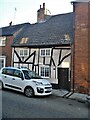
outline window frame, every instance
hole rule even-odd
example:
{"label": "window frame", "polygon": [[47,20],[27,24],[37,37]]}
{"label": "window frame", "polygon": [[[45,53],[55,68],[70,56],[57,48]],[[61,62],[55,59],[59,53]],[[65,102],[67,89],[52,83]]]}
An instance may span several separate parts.
{"label": "window frame", "polygon": [[[51,49],[50,48],[46,48],[46,49],[44,48],[43,49],[40,49],[40,55],[41,57],[48,57],[51,56]],[[44,54],[42,54],[44,52]],[[42,52],[42,51],[44,51]]]}
{"label": "window frame", "polygon": [[[29,55],[29,50],[28,49],[21,49],[19,50],[19,55],[20,55],[20,57],[27,57]],[[23,53],[21,54],[21,52]],[[27,51],[27,52],[26,52]],[[26,54],[27,53],[27,54]]]}
{"label": "window frame", "polygon": [[2,37],[0,37],[0,46],[6,46],[6,37],[4,36]]}
{"label": "window frame", "polygon": [[[44,78],[50,78],[50,67],[48,66],[41,66],[40,69],[40,76]],[[49,71],[48,74],[49,75],[46,75],[46,71],[47,67]],[[41,69],[43,68],[44,72],[43,70],[44,73],[42,73]],[[45,75],[42,75],[43,74]]]}
{"label": "window frame", "polygon": [[3,67],[5,67],[6,59],[6,57],[4,56],[0,56],[0,69]]}

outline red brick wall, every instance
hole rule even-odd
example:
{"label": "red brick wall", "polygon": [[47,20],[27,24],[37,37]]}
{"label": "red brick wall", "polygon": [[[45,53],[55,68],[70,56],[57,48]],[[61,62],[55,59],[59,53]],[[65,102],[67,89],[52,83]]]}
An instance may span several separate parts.
{"label": "red brick wall", "polygon": [[89,27],[88,34],[89,38],[88,39],[88,86],[90,89],[90,2],[89,4],[89,8],[88,11],[89,9],[88,20],[89,20],[88,23],[88,29]]}
{"label": "red brick wall", "polygon": [[11,45],[13,41],[13,36],[8,36],[6,42],[6,46],[3,46],[2,49],[2,55],[6,56],[6,66],[11,66],[12,54],[12,50]]}
{"label": "red brick wall", "polygon": [[88,23],[88,14],[90,14],[88,11],[88,9],[89,7],[87,2],[84,2],[80,3],[74,3],[75,20],[75,24],[74,39],[73,58],[74,56],[73,61],[73,76],[74,84],[74,88],[76,92],[85,93],[87,92],[88,88],[88,71],[89,73],[88,68],[88,57],[89,59],[88,52],[88,42],[89,38],[88,33],[89,28]]}

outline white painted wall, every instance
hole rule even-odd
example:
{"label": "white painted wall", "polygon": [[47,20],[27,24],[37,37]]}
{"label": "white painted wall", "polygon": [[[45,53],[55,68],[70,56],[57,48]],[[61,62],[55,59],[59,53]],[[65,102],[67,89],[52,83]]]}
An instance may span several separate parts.
{"label": "white painted wall", "polygon": [[[65,68],[69,68],[70,70],[70,64],[71,56],[68,57],[62,62],[63,63],[58,66],[58,62],[59,58],[60,49],[54,49],[53,52],[53,59],[55,63],[56,66],[55,67],[52,63],[51,68],[51,78],[47,78],[50,82],[54,83],[58,83],[57,69],[58,67]],[[30,54],[32,54],[35,50],[36,52],[35,63],[33,64],[37,65],[38,63],[38,59],[39,49],[38,48],[36,49],[30,49]],[[68,49],[63,49],[62,52],[61,59],[66,55],[70,53],[72,51],[70,49],[66,50]],[[39,67],[44,66],[46,65],[43,65],[43,57],[39,56]],[[45,57],[45,64],[49,64],[50,62],[51,56],[47,56],[49,57]],[[18,61],[18,59],[16,55],[14,53],[14,59],[13,57],[14,61]],[[28,61],[32,62],[33,60],[33,56],[26,62],[30,62]],[[19,55],[19,50],[22,48],[18,48],[14,49],[16,50]],[[23,66],[28,67],[28,65],[24,64],[20,64],[20,66]],[[37,73],[41,71],[39,71],[38,71],[38,67],[36,67],[36,71]],[[32,69],[32,65],[29,65],[29,69]],[[16,67],[18,67],[18,65],[16,64],[13,65]],[[23,59],[25,60],[28,56]],[[22,49],[24,49],[23,47]],[[35,68],[34,69],[35,71]],[[40,67],[39,69],[40,70]]]}

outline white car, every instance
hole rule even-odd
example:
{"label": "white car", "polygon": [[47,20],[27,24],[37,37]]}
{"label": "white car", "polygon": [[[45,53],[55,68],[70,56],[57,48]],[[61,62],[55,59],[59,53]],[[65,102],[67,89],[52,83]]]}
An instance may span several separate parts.
{"label": "white car", "polygon": [[1,69],[0,72],[0,81],[2,85],[2,88],[6,88],[22,92],[28,97],[33,97],[35,95],[43,96],[46,95],[50,95],[52,92],[52,86],[48,80],[44,79],[39,76],[35,72],[28,70],[30,69],[22,68],[9,67],[5,67]]}
{"label": "white car", "polygon": [[88,103],[90,104],[90,89],[89,87],[88,93],[86,98]]}

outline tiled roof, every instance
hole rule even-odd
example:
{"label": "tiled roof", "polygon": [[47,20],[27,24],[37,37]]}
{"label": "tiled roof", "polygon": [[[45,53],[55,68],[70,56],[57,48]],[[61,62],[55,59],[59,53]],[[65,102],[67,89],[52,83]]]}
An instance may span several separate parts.
{"label": "tiled roof", "polygon": [[14,42],[12,45],[12,47],[26,47],[24,46],[29,47],[43,47],[54,46],[67,45],[71,44],[71,43],[73,39],[73,14],[75,13],[65,13],[67,14],[61,14],[52,16],[50,17],[52,18],[48,19],[48,21],[41,23],[31,24],[27,27],[26,27],[15,37]]}
{"label": "tiled roof", "polygon": [[71,1],[74,2],[90,2],[90,0],[73,0],[75,1]]}
{"label": "tiled roof", "polygon": [[22,23],[24,24],[13,25],[5,27],[0,28],[0,36],[8,36],[13,35],[20,30],[23,26],[31,24],[29,23]]}

